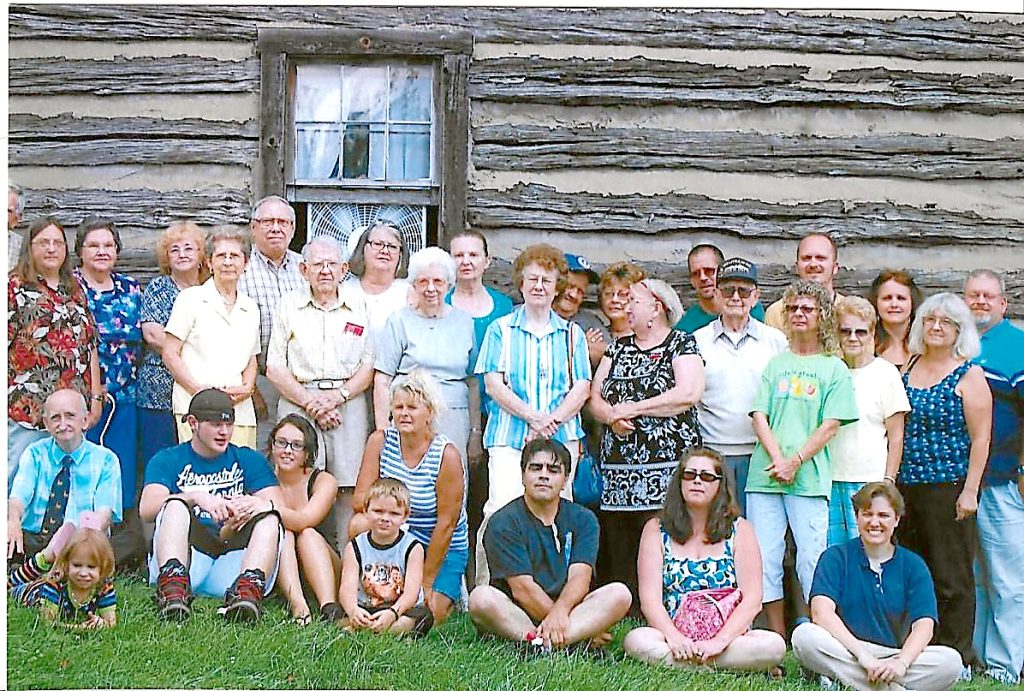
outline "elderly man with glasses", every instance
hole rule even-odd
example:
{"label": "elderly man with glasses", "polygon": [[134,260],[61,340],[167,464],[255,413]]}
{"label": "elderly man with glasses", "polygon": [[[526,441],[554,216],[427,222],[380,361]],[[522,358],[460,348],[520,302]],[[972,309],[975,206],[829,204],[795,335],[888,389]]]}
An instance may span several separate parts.
{"label": "elderly man with glasses", "polygon": [[336,536],[345,536],[352,513],[352,495],[369,429],[366,392],[373,380],[374,351],[366,304],[360,293],[349,284],[341,285],[348,272],[347,254],[336,240],[322,236],[309,241],[303,249],[300,267],[306,282],[304,291],[283,296],[274,317],[267,358],[267,377],[282,394],[276,413],[279,419],[290,413],[300,414],[314,424],[319,441],[316,465],[337,478],[339,495],[335,515]]}
{"label": "elderly man with glasses", "polygon": [[784,333],[753,318],[752,313],[759,302],[757,267],[746,259],[735,257],[718,264],[716,286],[721,314],[707,325],[697,329],[694,334],[701,355],[705,361],[705,390],[698,407],[698,421],[704,443],[722,454],[741,508],[745,512],[745,490],[750,457],[757,441],[749,413],[760,385],[762,373],[770,360],[787,349],[787,340]]}
{"label": "elderly man with glasses", "polygon": [[[299,266],[302,257],[288,247],[295,234],[295,211],[283,197],[272,195],[261,199],[254,204],[250,228],[253,246],[251,255],[238,284],[238,290],[257,302],[260,313],[260,353],[257,357],[258,372],[256,387],[272,419],[281,394],[266,377],[266,356],[270,339],[273,315],[282,296],[291,292],[305,290],[306,284]],[[259,427],[258,444],[263,448],[271,425],[264,424]]]}

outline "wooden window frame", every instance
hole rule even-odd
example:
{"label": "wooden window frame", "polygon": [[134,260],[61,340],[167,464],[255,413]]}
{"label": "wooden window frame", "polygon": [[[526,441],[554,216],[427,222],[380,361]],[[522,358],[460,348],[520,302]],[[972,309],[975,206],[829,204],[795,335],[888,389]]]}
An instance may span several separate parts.
{"label": "wooden window frame", "polygon": [[259,158],[255,171],[254,187],[258,197],[274,194],[286,196],[289,149],[294,143],[292,110],[290,106],[288,80],[293,62],[324,58],[361,60],[367,58],[429,58],[437,61],[436,114],[438,118],[434,157],[437,165],[437,187],[403,189],[400,183],[381,183],[380,187],[369,186],[303,187],[304,198],[345,202],[425,205],[438,207],[439,242],[445,241],[466,227],[466,202],[468,166],[469,104],[467,89],[469,67],[473,48],[472,35],[466,32],[417,32],[382,30],[359,31],[343,29],[260,28],[258,32],[257,49],[261,62],[261,106]]}

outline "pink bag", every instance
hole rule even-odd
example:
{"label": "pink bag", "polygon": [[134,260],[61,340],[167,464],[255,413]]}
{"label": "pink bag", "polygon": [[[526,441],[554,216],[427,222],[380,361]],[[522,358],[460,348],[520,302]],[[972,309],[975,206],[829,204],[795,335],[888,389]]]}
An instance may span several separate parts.
{"label": "pink bag", "polygon": [[737,588],[727,587],[688,592],[684,595],[673,620],[676,629],[692,640],[708,640],[714,637],[722,628],[730,615],[742,600],[742,591]]}

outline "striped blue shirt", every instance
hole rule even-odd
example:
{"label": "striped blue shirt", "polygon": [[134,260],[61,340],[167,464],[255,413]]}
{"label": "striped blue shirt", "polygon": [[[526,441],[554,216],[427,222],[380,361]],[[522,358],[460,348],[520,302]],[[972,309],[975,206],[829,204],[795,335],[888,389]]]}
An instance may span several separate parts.
{"label": "striped blue shirt", "polygon": [[[438,518],[437,501],[437,478],[440,470],[444,448],[451,441],[442,434],[435,435],[426,453],[414,469],[407,466],[402,457],[399,431],[393,427],[384,431],[385,436],[380,458],[380,477],[396,479],[404,483],[410,492],[410,516],[408,522],[409,533],[425,545],[429,545]],[[458,520],[448,549],[468,549],[468,529],[466,507],[466,492],[464,492]],[[463,478],[465,490],[466,473],[463,466]]]}
{"label": "striped blue shirt", "polygon": [[[476,375],[499,371],[512,391],[529,406],[545,413],[551,413],[559,406],[574,382],[592,379],[584,331],[579,326],[568,322],[551,310],[547,331],[540,337],[527,330],[525,307],[521,307],[493,322],[488,327],[475,368]],[[530,427],[526,421],[495,404],[488,419],[484,440],[485,447],[506,446],[522,450]],[[561,424],[553,437],[564,444],[585,437],[579,414]],[[569,355],[570,338],[572,345],[572,378],[569,372]]]}
{"label": "striped blue shirt", "polygon": [[80,512],[108,509],[112,512],[112,523],[119,523],[122,518],[122,494],[120,464],[116,455],[108,449],[84,439],[80,446],[68,455],[51,436],[30,444],[22,454],[9,496],[20,500],[25,509],[22,521],[23,530],[35,533],[40,531],[54,480],[61,469],[64,456],[69,455],[73,458],[70,471],[70,487],[64,520],[78,524]]}

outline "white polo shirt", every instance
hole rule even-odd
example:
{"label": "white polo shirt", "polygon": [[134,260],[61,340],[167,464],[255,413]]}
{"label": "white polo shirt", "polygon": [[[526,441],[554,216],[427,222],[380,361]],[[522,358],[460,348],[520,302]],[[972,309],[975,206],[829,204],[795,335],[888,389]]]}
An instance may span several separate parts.
{"label": "white polo shirt", "polygon": [[748,455],[752,453],[756,442],[750,415],[761,381],[763,371],[770,359],[788,349],[788,341],[782,332],[750,317],[743,333],[726,332],[720,317],[693,333],[701,355],[705,361],[705,390],[698,407],[698,420],[705,445],[725,455]]}

